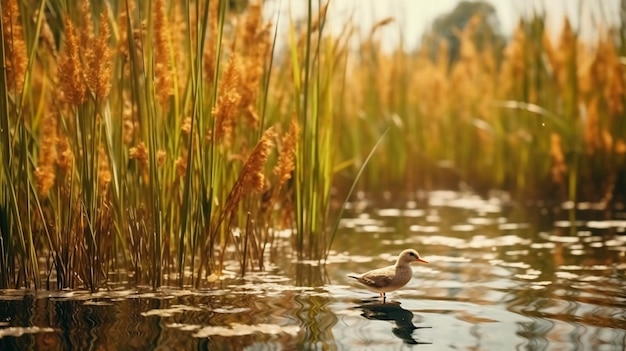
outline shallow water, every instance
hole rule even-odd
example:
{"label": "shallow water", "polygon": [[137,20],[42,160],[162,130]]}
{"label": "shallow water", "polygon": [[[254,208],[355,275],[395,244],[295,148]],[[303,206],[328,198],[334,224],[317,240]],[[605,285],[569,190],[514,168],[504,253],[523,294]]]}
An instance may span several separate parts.
{"label": "shallow water", "polygon": [[[498,199],[484,200],[474,196],[448,192],[433,192],[423,202],[385,208],[376,207],[365,202],[353,204],[335,240],[333,253],[326,264],[298,263],[285,256],[264,272],[254,272],[239,280],[234,272],[207,289],[187,290],[164,288],[159,290],[118,288],[96,293],[76,291],[66,292],[0,291],[0,350],[290,350],[301,349],[324,350],[512,350],[625,350],[626,339],[626,210],[614,209],[607,221],[605,211],[594,210],[594,204],[579,204],[575,227],[567,219],[567,203],[558,211],[537,208],[521,209],[505,205]],[[416,248],[431,264],[414,265],[414,278],[405,288],[389,294],[385,304],[371,292],[357,286],[345,275],[389,264],[401,250],[408,247]]]}

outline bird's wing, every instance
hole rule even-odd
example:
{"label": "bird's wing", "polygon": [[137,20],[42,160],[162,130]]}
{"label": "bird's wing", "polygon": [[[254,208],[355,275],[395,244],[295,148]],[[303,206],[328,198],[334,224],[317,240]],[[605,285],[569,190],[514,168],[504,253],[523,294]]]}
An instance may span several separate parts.
{"label": "bird's wing", "polygon": [[359,280],[368,285],[377,288],[383,288],[388,287],[391,283],[395,275],[395,266],[390,266],[384,268],[373,270],[364,274]]}

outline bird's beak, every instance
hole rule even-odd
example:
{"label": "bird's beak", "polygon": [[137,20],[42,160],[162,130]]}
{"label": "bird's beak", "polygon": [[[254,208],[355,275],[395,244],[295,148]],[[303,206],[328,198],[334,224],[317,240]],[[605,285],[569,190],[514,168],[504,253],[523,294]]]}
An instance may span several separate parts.
{"label": "bird's beak", "polygon": [[429,262],[421,258],[417,258],[417,260],[415,261],[425,263],[429,263]]}

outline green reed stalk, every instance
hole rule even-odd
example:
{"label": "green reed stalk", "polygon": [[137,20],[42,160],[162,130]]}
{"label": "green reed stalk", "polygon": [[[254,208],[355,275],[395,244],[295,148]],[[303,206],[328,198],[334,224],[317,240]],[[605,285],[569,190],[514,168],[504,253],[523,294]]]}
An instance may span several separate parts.
{"label": "green reed stalk", "polygon": [[[192,177],[192,167],[195,154],[193,143],[198,116],[199,112],[202,108],[200,96],[203,96],[202,61],[202,56],[200,53],[204,52],[204,46],[207,29],[209,8],[207,3],[202,11],[200,8],[200,3],[196,1],[196,13],[202,13],[202,19],[197,27],[192,29],[197,33],[199,39],[193,44],[190,40],[192,31],[190,14],[191,8],[189,1],[186,1],[185,7],[188,26],[188,60],[194,64],[190,65],[191,71],[189,95],[193,101],[190,131],[190,137],[187,144],[188,156],[186,161],[188,166],[185,173],[182,200],[179,217],[181,221],[180,231],[178,235],[178,273],[179,285],[183,286],[183,271],[185,263],[186,253],[186,238],[189,231],[188,226],[191,221],[192,209],[191,197]],[[197,245],[194,240],[191,250],[192,256],[192,273],[194,265],[193,259]],[[195,45],[195,57],[193,56],[192,45]]]}
{"label": "green reed stalk", "polygon": [[[0,74],[0,109],[2,113],[0,119],[0,158],[2,165],[0,177],[0,215],[2,222],[0,229],[0,287],[16,287],[21,285],[28,286],[32,283],[36,289],[40,285],[38,264],[29,211],[23,211],[24,206],[20,205],[23,201],[27,202],[26,209],[30,208],[30,191],[32,184],[32,178],[23,176],[30,173],[30,163],[28,159],[28,148],[31,137],[25,126],[22,105],[26,92],[24,87],[10,86],[7,80],[7,73],[4,68]],[[0,54],[3,64],[7,62],[7,45],[13,45],[15,39],[11,37],[11,43],[4,42],[4,38],[0,42]],[[0,24],[0,33],[5,33],[6,26],[10,26],[17,30],[17,23],[6,23]],[[25,84],[28,80],[30,67],[26,71],[24,80]]]}
{"label": "green reed stalk", "polygon": [[[147,79],[145,89],[146,103],[144,112],[144,116],[148,132],[144,134],[148,142],[149,166],[149,183],[147,200],[151,211],[151,219],[152,221],[148,240],[151,244],[151,285],[155,288],[161,285],[162,241],[162,209],[161,180],[157,172],[156,165],[157,165],[156,154],[158,151],[158,145],[162,145],[158,139],[162,132],[160,129],[161,125],[158,120],[157,113],[164,111],[157,111],[157,92],[152,80]],[[155,27],[152,15],[147,16],[148,23],[147,42],[154,43],[155,31],[160,29]],[[144,51],[143,54],[147,56],[143,61],[155,63],[158,58],[153,57],[154,51]],[[155,73],[155,66],[149,65],[150,71],[145,72],[147,76],[153,76]],[[153,14],[154,1],[150,1],[148,9],[148,14]],[[164,115],[159,117],[163,119]]]}
{"label": "green reed stalk", "polygon": [[[9,97],[9,88],[7,83],[6,70],[2,69],[0,73],[0,161],[2,164],[2,170],[0,173],[0,275],[0,287],[5,288],[9,287],[13,269],[13,240],[10,234],[13,228],[10,218],[19,218],[17,211],[17,207],[10,172],[12,160],[12,151],[10,137],[10,127],[9,118],[10,114]],[[4,40],[0,40],[0,57],[2,57],[2,62],[6,62]],[[0,32],[4,31],[5,22],[0,20]]]}
{"label": "green reed stalk", "polygon": [[[154,254],[146,253],[144,249],[136,246],[138,241],[143,243],[151,241],[149,235],[150,227],[146,228],[146,222],[144,218],[135,217],[138,211],[146,214],[150,213],[155,214],[151,207],[152,203],[149,198],[144,205],[149,209],[142,209],[141,202],[145,193],[144,186],[139,182],[131,181],[127,189],[128,195],[132,202],[129,218],[130,222],[129,227],[136,228],[135,231],[131,231],[129,240],[137,251],[142,250],[137,253],[138,258],[133,268],[138,276],[136,279],[142,281],[141,277],[144,260],[142,258],[144,253],[154,259]],[[148,100],[147,96],[152,96],[152,92],[147,90],[142,89],[143,85],[143,77],[147,76],[146,68],[144,66],[145,58],[142,56],[146,53],[142,50],[139,54],[135,40],[128,40],[130,59],[129,57],[130,80],[132,99],[132,103],[136,105],[138,119],[142,126],[146,125]],[[132,38],[136,29],[131,21],[132,13],[128,14],[127,27],[129,38]],[[143,39],[143,29],[140,43],[143,48],[146,44]],[[149,197],[154,192],[147,192]],[[143,135],[151,131],[144,131]],[[137,11],[143,12],[139,7]],[[151,286],[154,281],[150,280]],[[127,13],[129,10],[127,3]],[[148,220],[153,219],[149,216]],[[138,173],[136,176],[141,177]]]}
{"label": "green reed stalk", "polygon": [[[307,24],[306,47],[304,55],[304,63],[301,63],[298,54],[298,48],[295,42],[295,28],[290,32],[293,75],[295,90],[295,97],[297,114],[302,126],[303,143],[298,145],[296,175],[296,205],[297,247],[298,257],[302,259],[305,247],[305,237],[306,233],[311,233],[309,226],[310,221],[313,221],[311,210],[312,206],[309,197],[311,190],[309,185],[315,181],[313,173],[309,173],[305,171],[306,165],[310,165],[312,161],[309,157],[308,149],[311,143],[311,133],[307,107],[309,99],[308,90],[309,88],[310,52],[312,12],[312,0],[309,0],[307,10]],[[305,76],[299,76],[302,69]],[[309,177],[308,182],[304,177]]]}
{"label": "green reed stalk", "polygon": [[[29,281],[31,281],[36,289],[40,287],[39,268],[35,246],[31,214],[29,210],[21,213],[25,218],[20,217],[19,221],[24,221],[22,234],[19,239],[19,248],[20,252],[23,256],[22,261],[22,267],[20,274],[25,286],[29,286]],[[29,177],[25,179],[19,174],[30,174],[31,170],[30,164],[28,161],[28,152],[25,144],[20,144],[19,148],[18,165],[18,170],[14,175],[16,182],[18,191],[17,192],[18,196],[14,203],[17,204],[21,201],[26,201],[26,208],[31,209],[31,198],[29,195],[30,183],[33,180]],[[24,141],[29,139],[24,123],[22,118],[19,118],[18,127],[19,139]],[[18,283],[20,277],[18,275]]]}
{"label": "green reed stalk", "polygon": [[[216,123],[211,113],[217,102],[219,91],[219,75],[223,51],[222,44],[226,14],[226,2],[220,1],[218,10],[216,38],[210,38],[215,50],[214,72],[210,72],[214,78],[212,84],[201,98],[205,100],[198,112],[199,121],[197,131],[197,135],[199,146],[199,154],[200,160],[198,164],[201,169],[199,183],[200,191],[196,200],[197,211],[200,215],[199,230],[195,235],[194,248],[192,255],[193,260],[196,255],[196,249],[200,251],[198,255],[198,271],[192,270],[196,275],[194,286],[199,286],[205,269],[210,275],[213,271],[215,257],[213,251],[218,232],[214,225],[213,221],[218,217],[214,215],[214,202],[216,198],[224,199],[223,194],[227,191],[223,189],[222,184],[226,181],[224,161],[221,157],[219,147],[214,136],[207,142],[204,133],[207,129],[211,129],[211,136],[216,134]],[[213,25],[206,11],[203,26],[207,28]],[[199,74],[198,79],[204,79]],[[207,3],[207,10],[211,3]]]}
{"label": "green reed stalk", "polygon": [[302,139],[297,148],[295,177],[296,189],[296,249],[299,258],[321,258],[324,252],[326,230],[325,225],[332,178],[333,156],[332,110],[333,102],[332,90],[329,78],[324,74],[332,72],[332,66],[325,66],[321,63],[323,54],[328,54],[321,51],[324,45],[322,35],[326,12],[320,12],[316,37],[313,31],[313,0],[308,0],[307,29],[305,36],[304,51],[301,56],[296,37],[295,29],[291,25],[290,38],[291,66],[293,70],[294,98],[296,111],[302,127]]}

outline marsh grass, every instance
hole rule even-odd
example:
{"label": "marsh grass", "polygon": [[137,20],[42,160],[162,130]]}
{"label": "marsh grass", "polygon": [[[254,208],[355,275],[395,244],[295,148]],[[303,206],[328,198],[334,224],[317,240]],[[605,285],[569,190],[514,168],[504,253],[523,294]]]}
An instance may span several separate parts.
{"label": "marsh grass", "polygon": [[[2,204],[1,287],[84,287],[94,290],[106,285],[110,271],[125,271],[135,283],[156,286],[167,284],[201,286],[207,277],[218,276],[227,260],[238,259],[243,267],[262,268],[265,249],[271,246],[274,208],[284,208],[290,193],[281,190],[293,171],[298,125],[294,119],[266,115],[274,39],[257,3],[252,3],[241,14],[229,8],[227,1],[174,2],[158,0],[142,2],[135,1],[56,3],[46,9],[15,1],[3,1],[3,59],[10,68],[2,74],[2,167]],[[272,194],[270,209],[264,206],[266,194]],[[265,226],[255,230],[256,222]]]}
{"label": "marsh grass", "polygon": [[[511,191],[516,198],[551,200],[596,201],[607,205],[623,192],[614,179],[624,179],[625,138],[626,132],[622,117],[624,102],[624,71],[620,53],[624,50],[617,34],[624,31],[619,28],[599,29],[595,41],[582,40],[566,18],[559,35],[553,37],[545,29],[545,16],[522,19],[502,53],[490,45],[478,50],[476,29],[482,18],[476,17],[459,31],[459,59],[450,62],[447,45],[426,33],[424,44],[410,54],[400,48],[385,53],[376,35],[364,39],[352,66],[348,85],[354,87],[344,99],[346,108],[345,128],[357,125],[357,116],[363,116],[372,125],[381,120],[391,121],[398,127],[390,132],[390,142],[384,144],[363,177],[362,186],[368,189],[393,189],[395,183],[410,194],[419,189],[456,186],[462,181],[482,194],[492,188]],[[369,130],[360,127],[356,133],[349,133],[340,150],[352,150],[349,145],[358,144],[358,137]],[[386,170],[387,178],[381,179],[380,169]],[[439,50],[434,53],[430,49],[438,46]]]}
{"label": "marsh grass", "polygon": [[461,31],[460,60],[450,63],[444,43],[434,57],[425,48],[408,54],[402,45],[391,54],[382,50],[377,30],[391,22],[390,18],[376,25],[357,51],[349,49],[354,36],[350,27],[333,36],[325,30],[327,5],[309,0],[304,23],[280,14],[274,19],[289,22],[285,47],[277,47],[277,33],[262,15],[262,5],[251,1],[243,11],[230,8],[227,1],[131,1],[25,2],[2,0],[2,56],[5,68],[0,75],[0,163],[0,287],[69,288],[83,287],[94,290],[107,285],[112,272],[125,272],[134,284],[202,286],[219,278],[228,263],[237,260],[242,272],[265,268],[267,257],[278,250],[278,230],[289,230],[295,259],[321,260],[329,254],[341,211],[346,191],[332,187],[351,183],[346,199],[359,187],[413,193],[418,189],[448,186],[462,180],[479,190],[498,188],[533,197],[611,201],[624,171],[625,140],[622,47],[610,30],[600,33],[598,43],[583,43],[567,23],[558,41],[547,40],[542,16],[523,20],[503,53],[486,45],[481,51],[474,44],[477,19]]}

